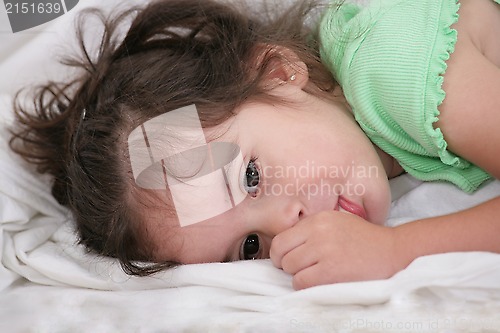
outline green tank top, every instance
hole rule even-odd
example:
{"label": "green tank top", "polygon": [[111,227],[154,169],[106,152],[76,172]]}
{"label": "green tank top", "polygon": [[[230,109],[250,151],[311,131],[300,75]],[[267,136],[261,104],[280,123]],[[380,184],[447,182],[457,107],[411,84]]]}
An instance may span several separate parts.
{"label": "green tank top", "polygon": [[434,181],[439,180],[451,182],[467,192],[472,192],[491,176],[482,169],[447,150],[447,144],[440,129],[433,127],[439,116],[438,107],[446,96],[442,88],[443,78],[446,68],[446,61],[454,50],[458,32],[450,27],[457,21],[459,4],[454,0],[370,0],[367,7],[345,2],[338,9],[334,6],[325,13],[319,26],[320,52],[323,61],[341,85],[358,123],[373,143],[398,160],[401,166],[410,174],[423,181]]}

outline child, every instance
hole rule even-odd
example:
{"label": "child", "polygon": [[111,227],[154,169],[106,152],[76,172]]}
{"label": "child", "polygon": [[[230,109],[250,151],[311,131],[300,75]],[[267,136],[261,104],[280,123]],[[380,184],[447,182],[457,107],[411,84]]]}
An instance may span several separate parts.
{"label": "child", "polygon": [[[379,31],[363,20],[369,18],[381,26],[393,23],[382,20],[399,7],[414,1],[376,1],[364,11],[349,4],[327,10],[318,31],[323,60],[341,83],[352,111],[329,73],[318,58],[318,48],[303,23],[314,4],[298,3],[293,11],[269,20],[250,16],[247,11],[205,0],[165,0],[154,2],[139,10],[124,38],[118,40],[119,28],[132,11],[105,21],[105,31],[96,60],[91,58],[82,43],[84,60],[67,62],[84,70],[74,81],[64,84],[49,83],[39,91],[33,112],[17,106],[18,127],[13,133],[12,148],[43,171],[54,175],[53,196],[73,210],[82,244],[97,253],[118,258],[127,273],[145,275],[178,264],[270,258],[276,266],[291,274],[296,290],[320,284],[391,277],[420,255],[444,252],[478,250],[500,252],[499,198],[457,214],[412,222],[396,228],[384,227],[390,203],[388,180],[406,171],[426,180],[448,180],[470,192],[492,176],[499,178],[500,166],[493,153],[500,139],[494,127],[500,102],[493,92],[499,89],[500,46],[493,42],[500,31],[500,8],[490,0],[462,2],[461,18],[455,26],[460,36],[449,62],[443,87],[448,97],[442,105],[439,100],[424,109],[434,117],[412,132],[402,133],[403,125],[388,117],[379,122],[407,140],[400,146],[378,133],[363,110],[397,108],[400,100],[392,100],[391,81],[382,81],[382,88],[372,84],[371,71],[356,81],[360,66],[351,55],[376,39]],[[449,29],[457,12],[453,0],[433,1],[456,10],[443,11],[446,25],[442,28],[453,44],[454,33]],[[446,139],[429,140],[438,108],[442,113],[437,124]],[[488,21],[488,35],[473,23],[478,14]],[[382,74],[392,69],[395,59],[383,67],[368,63]],[[469,107],[482,114],[473,121],[464,118]],[[415,68],[415,78],[427,77],[427,69]],[[401,99],[419,105],[411,94]],[[402,109],[413,116],[414,110],[406,106]],[[439,144],[426,150],[427,141]],[[426,163],[418,163],[420,155],[425,155]],[[439,82],[434,82],[434,90],[439,91]]]}

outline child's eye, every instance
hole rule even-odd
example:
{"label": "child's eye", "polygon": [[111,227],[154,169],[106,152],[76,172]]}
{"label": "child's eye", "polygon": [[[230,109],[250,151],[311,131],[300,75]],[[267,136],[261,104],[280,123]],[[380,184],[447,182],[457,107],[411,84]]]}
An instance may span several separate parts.
{"label": "child's eye", "polygon": [[249,234],[241,244],[240,253],[239,258],[240,256],[240,260],[252,260],[256,259],[260,256],[261,252],[261,249],[259,237],[257,234]]}
{"label": "child's eye", "polygon": [[255,162],[255,159],[252,159],[248,164],[246,169],[244,183],[244,187],[247,192],[253,197],[257,196],[258,186],[260,182],[260,174],[257,166]]}

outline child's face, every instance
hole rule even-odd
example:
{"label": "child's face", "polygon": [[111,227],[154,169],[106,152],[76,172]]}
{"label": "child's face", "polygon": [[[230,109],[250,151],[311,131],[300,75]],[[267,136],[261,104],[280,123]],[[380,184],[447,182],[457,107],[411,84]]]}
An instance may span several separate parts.
{"label": "child's face", "polygon": [[205,131],[208,137],[214,133],[222,133],[214,140],[238,143],[243,155],[242,170],[246,171],[246,175],[237,180],[249,194],[240,204],[222,214],[198,223],[182,227],[176,219],[162,218],[153,218],[148,221],[148,236],[156,246],[155,260],[173,260],[184,263],[218,262],[257,258],[268,258],[271,242],[274,236],[291,227],[301,219],[325,210],[339,210],[359,215],[373,223],[382,224],[386,219],[390,202],[390,193],[386,174],[379,157],[372,144],[360,129],[344,104],[328,102],[287,85],[277,88],[277,93],[291,100],[292,104],[273,105],[254,102],[243,105],[236,116],[213,131]]}

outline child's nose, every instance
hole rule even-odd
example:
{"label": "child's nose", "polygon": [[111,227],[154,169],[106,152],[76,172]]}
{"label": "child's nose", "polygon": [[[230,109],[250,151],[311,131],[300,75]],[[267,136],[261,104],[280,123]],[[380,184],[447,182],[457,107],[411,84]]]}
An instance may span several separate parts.
{"label": "child's nose", "polygon": [[273,237],[282,232],[292,227],[299,221],[306,216],[303,204],[298,200],[291,200],[287,202],[283,202],[279,204],[274,203],[274,207],[270,207],[264,219],[264,225],[263,227],[268,236]]}

